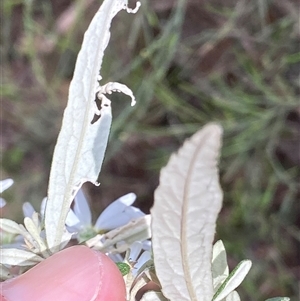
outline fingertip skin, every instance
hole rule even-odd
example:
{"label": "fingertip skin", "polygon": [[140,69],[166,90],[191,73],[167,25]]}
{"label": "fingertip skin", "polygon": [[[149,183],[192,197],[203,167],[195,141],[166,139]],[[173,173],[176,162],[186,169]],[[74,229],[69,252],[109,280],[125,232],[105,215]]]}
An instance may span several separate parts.
{"label": "fingertip skin", "polygon": [[106,269],[103,278],[100,290],[97,297],[94,301],[126,301],[126,290],[124,281],[123,277],[116,264],[107,256],[100,252],[94,251],[102,262]]}
{"label": "fingertip skin", "polygon": [[0,301],[7,301],[1,294],[0,296]]}
{"label": "fingertip skin", "polygon": [[114,262],[104,254],[97,251],[92,250],[85,246],[73,246],[57,253],[48,258],[25,273],[15,278],[5,281],[0,284],[0,301],[62,301],[126,301],[126,291],[123,277]]}

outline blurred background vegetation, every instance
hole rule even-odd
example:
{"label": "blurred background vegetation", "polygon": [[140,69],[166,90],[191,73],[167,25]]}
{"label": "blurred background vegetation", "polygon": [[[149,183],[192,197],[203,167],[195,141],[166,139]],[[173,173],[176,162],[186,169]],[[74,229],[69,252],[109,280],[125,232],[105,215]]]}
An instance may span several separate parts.
{"label": "blurred background vegetation", "polygon": [[[241,259],[250,258],[254,266],[239,291],[243,300],[262,300],[274,296],[289,296],[294,300],[299,300],[300,252],[299,168],[300,164],[299,135],[300,131],[299,78],[300,63],[299,42],[299,2],[290,0],[177,0],[142,1],[142,6],[136,15],[121,13],[114,19],[111,42],[106,51],[102,72],[103,82],[118,81],[126,83],[134,92],[138,102],[133,109],[124,95],[112,95],[114,120],[104,167],[100,176],[101,187],[84,186],[96,215],[115,198],[132,191],[138,195],[136,205],[148,214],[153,201],[153,192],[158,184],[159,171],[166,163],[171,153],[177,150],[184,140],[208,122],[217,121],[225,128],[224,143],[221,161],[221,183],[225,193],[224,206],[218,221],[217,238],[222,238],[228,250],[230,263],[233,267]],[[9,203],[1,212],[2,216],[22,220],[21,204],[28,200],[38,209],[42,198],[46,195],[48,178],[53,150],[61,124],[63,110],[66,104],[69,85],[84,32],[100,4],[98,0],[12,0],[3,0],[1,8],[1,179],[12,177],[16,184],[3,194]]]}

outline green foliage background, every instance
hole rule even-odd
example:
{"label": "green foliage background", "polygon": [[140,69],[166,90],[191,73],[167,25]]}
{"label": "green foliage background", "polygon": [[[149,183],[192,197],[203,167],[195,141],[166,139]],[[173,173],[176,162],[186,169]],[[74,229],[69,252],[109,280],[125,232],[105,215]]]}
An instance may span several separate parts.
{"label": "green foliage background", "polygon": [[[220,216],[217,237],[222,238],[228,251],[230,263],[234,266],[240,260],[246,258],[253,260],[253,267],[239,291],[243,300],[262,300],[274,296],[289,296],[295,301],[299,295],[300,264],[299,259],[300,224],[299,203],[299,130],[300,126],[299,85],[300,56],[299,51],[299,6],[297,1],[288,0],[282,1],[211,0],[187,1],[142,1],[142,7],[136,15],[119,14],[113,22],[112,40],[107,50],[102,72],[103,82],[118,81],[125,83],[135,92],[138,103],[132,110],[124,96],[112,95],[114,120],[104,167],[100,176],[101,187],[85,186],[96,215],[113,199],[132,190],[138,195],[137,205],[147,213],[153,202],[153,192],[158,183],[159,170],[184,140],[207,122],[214,121],[221,123],[225,131],[223,152],[220,165],[222,186],[225,193],[224,206]],[[52,154],[67,99],[68,87],[84,32],[99,6],[97,0],[5,1],[1,3],[1,156],[1,178],[12,177],[16,184],[4,194],[9,203],[2,211],[2,215],[22,221],[21,204],[29,200],[38,207],[46,192]]]}

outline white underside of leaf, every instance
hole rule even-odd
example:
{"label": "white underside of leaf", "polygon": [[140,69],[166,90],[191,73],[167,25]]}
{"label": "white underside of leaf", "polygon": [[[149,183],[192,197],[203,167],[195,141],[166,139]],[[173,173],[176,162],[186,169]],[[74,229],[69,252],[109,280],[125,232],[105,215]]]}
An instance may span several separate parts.
{"label": "white underside of leaf", "polygon": [[22,233],[22,230],[19,225],[15,222],[9,219],[1,218],[0,221],[0,229],[9,233],[14,234],[18,234]]}
{"label": "white underside of leaf", "polygon": [[[83,44],[78,56],[72,81],[70,85],[68,103],[64,113],[63,122],[54,153],[50,176],[48,192],[48,198],[45,215],[45,224],[47,243],[52,252],[57,252],[62,246],[64,232],[66,241],[72,236],[65,233],[65,220],[72,200],[83,183],[89,181],[95,184],[100,171],[104,156],[112,119],[110,102],[104,95],[100,96],[102,103],[101,112],[97,108],[95,102],[95,95],[100,89],[97,81],[101,67],[104,51],[109,41],[111,21],[120,10],[125,9],[129,12],[136,12],[127,8],[127,0],[105,0],[93,19],[84,36]],[[124,85],[113,83],[104,86],[104,93],[111,93],[110,88],[121,91],[132,97],[132,92]],[[101,117],[95,123],[91,123],[95,114],[100,113]]]}
{"label": "white underside of leaf", "polygon": [[34,265],[44,260],[43,259],[43,258],[31,252],[23,250],[11,248],[6,248],[8,249],[0,249],[0,262],[1,264],[10,265],[25,266],[29,266]]}
{"label": "white underside of leaf", "polygon": [[232,292],[226,297],[227,298],[222,300],[226,301],[240,301],[240,299],[239,294],[235,291]]}
{"label": "white underside of leaf", "polygon": [[144,294],[141,300],[142,301],[167,301],[167,300],[161,293],[152,291],[153,292],[148,292]]}
{"label": "white underside of leaf", "polygon": [[222,241],[220,240],[215,243],[213,247],[212,266],[212,271],[213,281],[214,291],[216,291],[226,279],[229,275],[229,269],[227,264],[227,260],[226,251]]}
{"label": "white underside of leaf", "polygon": [[40,252],[46,256],[47,253],[43,253],[47,248],[43,240],[40,235],[40,229],[38,229],[36,225],[31,218],[27,217],[25,217],[24,222],[24,224],[29,234],[31,235],[38,247],[39,252]]}
{"label": "white underside of leaf", "polygon": [[[110,231],[102,236],[104,242],[98,241],[97,243],[93,243],[93,239],[86,242],[87,246],[92,247],[103,252],[112,251],[117,251],[120,253],[126,251],[130,245],[136,241],[143,241],[149,239],[151,236],[150,226],[151,218],[150,214],[139,218],[131,221],[127,224],[123,226]],[[119,249],[117,243],[123,242]],[[113,248],[114,245],[117,248]]]}
{"label": "white underside of leaf", "polygon": [[219,125],[209,124],[186,141],[178,153],[172,155],[166,167],[162,169],[160,177],[160,184],[155,193],[155,203],[151,211],[152,219],[152,236],[154,259],[157,275],[162,286],[162,291],[165,296],[172,301],[211,301],[214,293],[211,267],[212,251],[212,244],[215,232],[215,223],[222,204],[222,191],[219,184],[218,168],[217,166],[221,142],[222,129]]}

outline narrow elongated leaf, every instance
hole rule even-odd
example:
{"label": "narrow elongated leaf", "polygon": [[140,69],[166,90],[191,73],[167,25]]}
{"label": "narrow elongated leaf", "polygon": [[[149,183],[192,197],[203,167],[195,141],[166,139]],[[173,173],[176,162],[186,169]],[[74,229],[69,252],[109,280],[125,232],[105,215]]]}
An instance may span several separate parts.
{"label": "narrow elongated leaf", "polygon": [[155,202],[151,211],[152,219],[152,237],[154,260],[157,275],[162,286],[164,296],[172,301],[211,301],[213,296],[213,284],[211,267],[212,251],[212,244],[215,231],[215,223],[222,204],[222,191],[219,185],[219,180],[217,163],[220,151],[222,130],[220,126],[215,124],[209,124],[186,141],[178,153],[172,155],[167,165],[161,172],[159,186],[155,192]]}
{"label": "narrow elongated leaf", "polygon": [[168,301],[160,292],[156,292],[152,291],[153,292],[148,292],[144,294],[141,300],[142,301]]}
{"label": "narrow elongated leaf", "polygon": [[0,249],[0,263],[3,264],[11,265],[26,266],[34,265],[38,263],[39,262],[43,261],[43,258],[31,252],[23,250],[17,249],[8,248],[6,249]]}
{"label": "narrow elongated leaf", "polygon": [[242,260],[229,275],[223,283],[215,294],[214,298],[212,299],[215,301],[220,301],[224,299],[226,297],[240,285],[249,271],[253,263],[249,260]]}
{"label": "narrow elongated leaf", "polygon": [[[98,82],[104,51],[109,41],[111,23],[113,18],[120,10],[125,9],[129,12],[135,12],[127,8],[127,0],[105,0],[93,19],[84,36],[83,44],[78,56],[72,81],[70,85],[68,103],[64,113],[63,122],[54,153],[50,176],[48,192],[48,198],[45,215],[45,222],[46,236],[48,247],[54,252],[58,251],[63,241],[68,239],[72,236],[66,235],[65,226],[65,221],[70,205],[78,190],[84,182],[89,181],[95,184],[100,171],[104,156],[111,124],[111,110],[110,101],[102,94],[114,91],[121,91],[133,98],[132,92],[126,86],[116,83],[112,83],[99,87]],[[100,91],[102,106],[100,113],[95,102],[95,94]],[[100,115],[99,121],[92,123],[95,114]]]}
{"label": "narrow elongated leaf", "polygon": [[[150,227],[151,217],[149,214],[139,218],[131,221],[127,224],[121,227],[115,229],[103,235],[104,243],[99,241],[93,245],[98,250],[103,251],[108,251],[111,247],[116,245],[120,242],[123,242],[122,247],[123,250],[119,252],[125,252],[130,245],[136,241],[143,241],[149,239],[151,235]],[[86,242],[87,246],[92,247],[94,239],[92,239]]]}
{"label": "narrow elongated leaf", "polygon": [[231,292],[226,298],[225,301],[241,301],[239,295],[236,291]]}
{"label": "narrow elongated leaf", "polygon": [[14,234],[18,234],[22,233],[22,228],[21,230],[20,225],[13,221],[9,219],[3,218],[1,218],[0,221],[0,229],[1,229],[9,233]]}
{"label": "narrow elongated leaf", "polygon": [[229,269],[227,264],[227,260],[226,251],[224,246],[221,240],[220,240],[215,243],[213,247],[212,268],[213,284],[215,292],[221,285],[229,275]]}
{"label": "narrow elongated leaf", "polygon": [[[32,219],[28,217],[25,217],[24,222],[24,224],[27,230],[30,234],[38,246],[40,252],[43,253],[47,248],[43,240],[40,235],[40,229],[38,229],[36,225]],[[45,255],[48,253],[44,253]]]}

